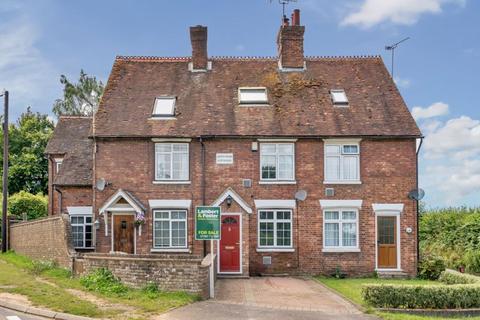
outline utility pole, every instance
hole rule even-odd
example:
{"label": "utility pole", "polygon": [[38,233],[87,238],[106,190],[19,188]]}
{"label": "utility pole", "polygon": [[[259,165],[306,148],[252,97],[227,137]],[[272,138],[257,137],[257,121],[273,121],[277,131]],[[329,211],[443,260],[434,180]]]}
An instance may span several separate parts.
{"label": "utility pole", "polygon": [[9,150],[8,119],[9,97],[9,92],[5,90],[3,94],[4,100],[3,137],[3,192],[2,215],[2,253],[6,252],[8,248],[8,231],[7,233],[8,227],[7,207],[8,195],[8,160]]}

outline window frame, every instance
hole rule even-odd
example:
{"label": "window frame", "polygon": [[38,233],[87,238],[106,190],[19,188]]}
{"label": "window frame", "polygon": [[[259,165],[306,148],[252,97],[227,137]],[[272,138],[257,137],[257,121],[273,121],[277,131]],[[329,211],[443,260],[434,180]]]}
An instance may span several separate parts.
{"label": "window frame", "polygon": [[[327,208],[323,209],[323,226],[322,239],[323,251],[348,251],[360,251],[360,240],[359,242],[360,234],[360,229],[359,216],[360,212],[358,208],[339,207],[337,208]],[[356,223],[356,246],[343,246],[343,223]],[[326,246],[326,232],[325,225],[328,223],[337,223],[339,226],[339,233],[338,237],[339,245],[337,246]],[[326,212],[338,212],[339,218],[335,220],[326,220],[325,217]],[[343,212],[355,212],[356,216],[356,220],[348,219],[343,219]]]}
{"label": "window frame", "polygon": [[[177,97],[175,96],[157,96],[156,98],[155,96],[152,112],[152,117],[155,118],[174,118],[176,113],[176,105]],[[155,113],[156,109],[157,100],[173,100],[172,114],[159,114]]]}
{"label": "window frame", "polygon": [[[266,250],[271,249],[275,250],[276,249],[293,249],[293,238],[294,240],[293,233],[293,209],[269,209],[263,208],[265,209],[257,209],[257,249],[261,249]],[[274,226],[273,233],[274,231],[274,245],[261,245],[260,238],[260,222],[273,222]],[[287,246],[283,245],[277,245],[277,223],[281,223],[284,222],[290,222],[290,245]],[[290,212],[290,220],[282,219],[277,219],[277,212]],[[273,219],[260,219],[260,212],[271,212],[275,213],[273,215]]]}
{"label": "window frame", "polygon": [[[154,182],[188,182],[190,178],[190,147],[189,149],[190,144],[186,142],[155,142],[154,145]],[[186,152],[175,152],[180,154],[187,153],[187,169],[186,167],[187,172],[185,179],[174,179],[173,174],[173,157],[174,153],[173,148],[174,145],[186,145],[187,149]],[[158,154],[165,154],[170,153],[170,178],[166,178],[160,179],[158,176]],[[157,152],[156,147],[158,145],[171,145],[171,152]]]}
{"label": "window frame", "polygon": [[[160,208],[162,209],[152,209],[152,250],[173,250],[177,249],[181,250],[184,249],[188,249],[188,210],[184,209],[166,209]],[[169,246],[156,246],[155,241],[155,231],[156,233],[155,222],[159,221],[169,221]],[[185,221],[185,246],[172,246],[172,221]],[[171,216],[172,212],[185,212],[185,219],[172,219]],[[170,218],[166,219],[157,219],[154,214],[158,212],[168,212]]]}
{"label": "window frame", "polygon": [[[295,173],[296,166],[295,164],[296,160],[295,153],[295,142],[261,142],[259,148],[259,174],[260,182],[276,182],[280,183],[285,182],[294,182],[296,178]],[[292,153],[291,155],[293,160],[292,163],[292,179],[279,179],[279,157],[280,155],[278,151],[278,145],[292,145]],[[262,147],[264,145],[275,145],[275,154],[266,154],[271,156],[274,155],[276,159],[275,168],[276,178],[263,178],[262,175],[263,154]]]}
{"label": "window frame", "polygon": [[56,158],[54,159],[55,169],[55,174],[58,174],[62,164],[63,164],[63,158]]}
{"label": "window frame", "polygon": [[[324,184],[361,184],[361,151],[360,144],[361,140],[360,139],[356,140],[324,140],[324,151],[323,149],[324,157]],[[349,157],[356,157],[357,175],[357,179],[344,179],[344,159]],[[328,179],[327,173],[328,169],[327,160],[330,157],[339,157],[338,179]],[[337,146],[341,149],[338,154],[331,154],[327,153],[327,146]],[[344,152],[344,146],[357,146],[357,153],[348,153]]]}
{"label": "window frame", "polygon": [[[73,245],[75,249],[93,249],[95,248],[94,243],[94,228],[93,215],[84,214],[86,215],[79,214],[75,214],[77,215],[70,215],[70,225],[72,229],[72,245]],[[82,226],[82,234],[83,236],[82,240],[83,246],[75,246],[75,243],[73,237],[73,227],[79,227],[77,226]],[[90,240],[92,245],[89,247],[86,246],[86,226],[91,226],[91,238]],[[79,217],[83,218],[83,222],[82,224],[76,223],[72,223],[72,218],[79,218]],[[91,222],[89,223],[86,222],[86,218],[91,218]]]}
{"label": "window frame", "polygon": [[[268,106],[269,104],[268,89],[265,87],[239,87],[238,90],[238,101],[239,105],[257,105]],[[242,95],[241,97],[242,91],[247,91],[249,90],[253,91],[256,90],[264,90],[266,99],[264,101],[259,100],[255,101],[256,100],[246,101],[242,101]]]}
{"label": "window frame", "polygon": [[[329,91],[331,99],[333,106],[340,107],[347,107],[349,106],[349,102],[348,97],[345,90],[343,89],[332,89]],[[343,94],[345,97],[345,101],[336,101],[334,93],[343,93]]]}

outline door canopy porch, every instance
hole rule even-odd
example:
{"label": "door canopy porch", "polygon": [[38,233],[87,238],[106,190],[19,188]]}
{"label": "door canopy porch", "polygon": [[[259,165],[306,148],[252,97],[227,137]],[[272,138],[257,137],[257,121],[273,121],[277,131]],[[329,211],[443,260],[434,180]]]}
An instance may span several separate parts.
{"label": "door canopy porch", "polygon": [[224,191],[216,201],[212,203],[212,206],[219,206],[229,197],[230,197],[246,212],[250,214],[254,211],[252,209],[245,200],[236,193],[233,189],[229,187]]}

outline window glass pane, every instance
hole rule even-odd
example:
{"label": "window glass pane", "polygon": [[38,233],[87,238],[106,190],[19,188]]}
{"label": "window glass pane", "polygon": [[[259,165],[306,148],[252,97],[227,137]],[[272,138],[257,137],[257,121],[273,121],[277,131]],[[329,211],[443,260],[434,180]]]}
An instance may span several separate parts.
{"label": "window glass pane", "polygon": [[176,180],[187,180],[188,178],[188,155],[184,153],[174,153],[173,156],[173,179]]}
{"label": "window glass pane", "polygon": [[279,154],[288,155],[293,155],[293,151],[294,149],[293,144],[279,144],[278,147],[278,152]]}
{"label": "window glass pane", "polygon": [[337,155],[340,154],[340,146],[338,145],[326,145],[325,148],[327,154]]}
{"label": "window glass pane", "polygon": [[344,156],[343,159],[343,179],[348,180],[357,180],[358,178],[358,156]]}
{"label": "window glass pane", "polygon": [[244,88],[240,89],[240,102],[243,103],[267,103],[268,101],[266,90],[265,88]]}
{"label": "window glass pane", "polygon": [[357,154],[358,152],[358,146],[356,145],[344,145],[343,148],[343,153],[346,154]]}
{"label": "window glass pane", "polygon": [[158,154],[156,155],[157,161],[157,179],[170,179],[171,177],[171,172],[170,174],[171,168],[171,158],[170,154]]}
{"label": "window glass pane", "polygon": [[165,144],[157,143],[156,145],[155,143],[155,148],[156,152],[171,152],[171,148],[172,148],[171,144]]}
{"label": "window glass pane", "polygon": [[280,155],[279,158],[279,179],[286,180],[293,180],[293,156],[288,156]]}
{"label": "window glass pane", "polygon": [[331,94],[332,98],[334,104],[344,104],[348,103],[348,100],[345,92],[342,88],[342,90],[331,90]]}
{"label": "window glass pane", "polygon": [[339,224],[337,223],[325,223],[325,246],[330,247],[339,246]]}
{"label": "window glass pane", "polygon": [[356,246],[356,223],[343,223],[342,226],[342,245],[352,247]]}
{"label": "window glass pane", "polygon": [[174,115],[175,98],[171,97],[163,97],[161,98],[156,98],[154,107],[154,111],[153,114],[156,115]]}
{"label": "window glass pane", "polygon": [[280,220],[290,220],[290,211],[278,211],[277,214],[277,219]]}
{"label": "window glass pane", "polygon": [[277,223],[277,246],[290,246],[291,244],[291,233],[290,229],[291,225],[288,221],[288,223],[284,222],[280,222],[282,223]]}
{"label": "window glass pane", "polygon": [[181,247],[186,246],[186,225],[184,221],[172,221],[172,246],[177,247]]}
{"label": "window glass pane", "polygon": [[78,226],[72,226],[72,233],[73,243],[74,247],[84,247],[83,236],[84,227],[82,226]]}
{"label": "window glass pane", "polygon": [[260,246],[273,246],[274,244],[274,223],[272,222],[260,222],[259,227],[259,232]]}
{"label": "window glass pane", "polygon": [[338,220],[339,218],[339,212],[335,211],[325,211],[325,220]]}
{"label": "window glass pane", "polygon": [[154,246],[157,247],[168,247],[170,244],[169,240],[170,234],[169,225],[169,221],[155,221],[154,226]]}
{"label": "window glass pane", "polygon": [[172,147],[174,152],[187,152],[188,150],[188,144],[184,143],[180,144],[173,144],[173,146]]}
{"label": "window glass pane", "polygon": [[83,224],[84,218],[83,216],[72,216],[71,219],[71,224]]}
{"label": "window glass pane", "polygon": [[355,220],[356,218],[356,212],[354,211],[343,211],[342,214],[342,219],[347,220]]}
{"label": "window glass pane", "polygon": [[276,179],[276,156],[262,156],[262,168],[261,166],[262,174],[262,179]]}
{"label": "window glass pane", "polygon": [[327,156],[325,166],[326,164],[326,180],[330,181],[334,181],[339,179],[340,175],[340,157],[334,156]]}
{"label": "window glass pane", "polygon": [[155,218],[156,219],[168,219],[169,217],[169,212],[167,211],[156,211],[154,212]]}
{"label": "window glass pane", "polygon": [[262,155],[263,154],[275,154],[276,152],[276,145],[274,144],[268,144],[262,143],[260,146]]}
{"label": "window glass pane", "polygon": [[260,218],[261,220],[270,219],[270,220],[274,218],[274,212],[272,211],[260,211]]}

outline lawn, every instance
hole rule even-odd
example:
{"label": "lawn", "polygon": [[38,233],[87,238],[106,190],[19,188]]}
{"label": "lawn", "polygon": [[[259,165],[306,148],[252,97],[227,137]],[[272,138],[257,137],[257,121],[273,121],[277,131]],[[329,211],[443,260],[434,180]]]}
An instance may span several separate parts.
{"label": "lawn", "polygon": [[[396,314],[384,312],[378,312],[364,302],[361,295],[361,289],[363,284],[391,284],[434,285],[439,284],[438,282],[425,280],[413,279],[406,280],[400,279],[386,279],[368,278],[346,279],[341,279],[318,277],[317,280],[332,289],[336,291],[346,298],[359,305],[365,308],[368,313],[373,313],[387,320],[411,320],[456,319],[466,319],[468,318],[445,318],[437,317],[419,316],[403,314]],[[475,320],[480,320],[480,317],[469,317],[468,319]]]}
{"label": "lawn", "polygon": [[6,292],[12,294],[19,294],[26,297],[35,306],[41,307],[60,312],[91,317],[114,318],[118,317],[144,319],[148,317],[198,300],[197,296],[181,292],[164,292],[156,290],[147,290],[127,288],[120,294],[109,292],[99,292],[87,290],[78,278],[73,278],[68,270],[56,267],[50,263],[40,263],[10,252],[5,254],[0,254],[0,292]]}

